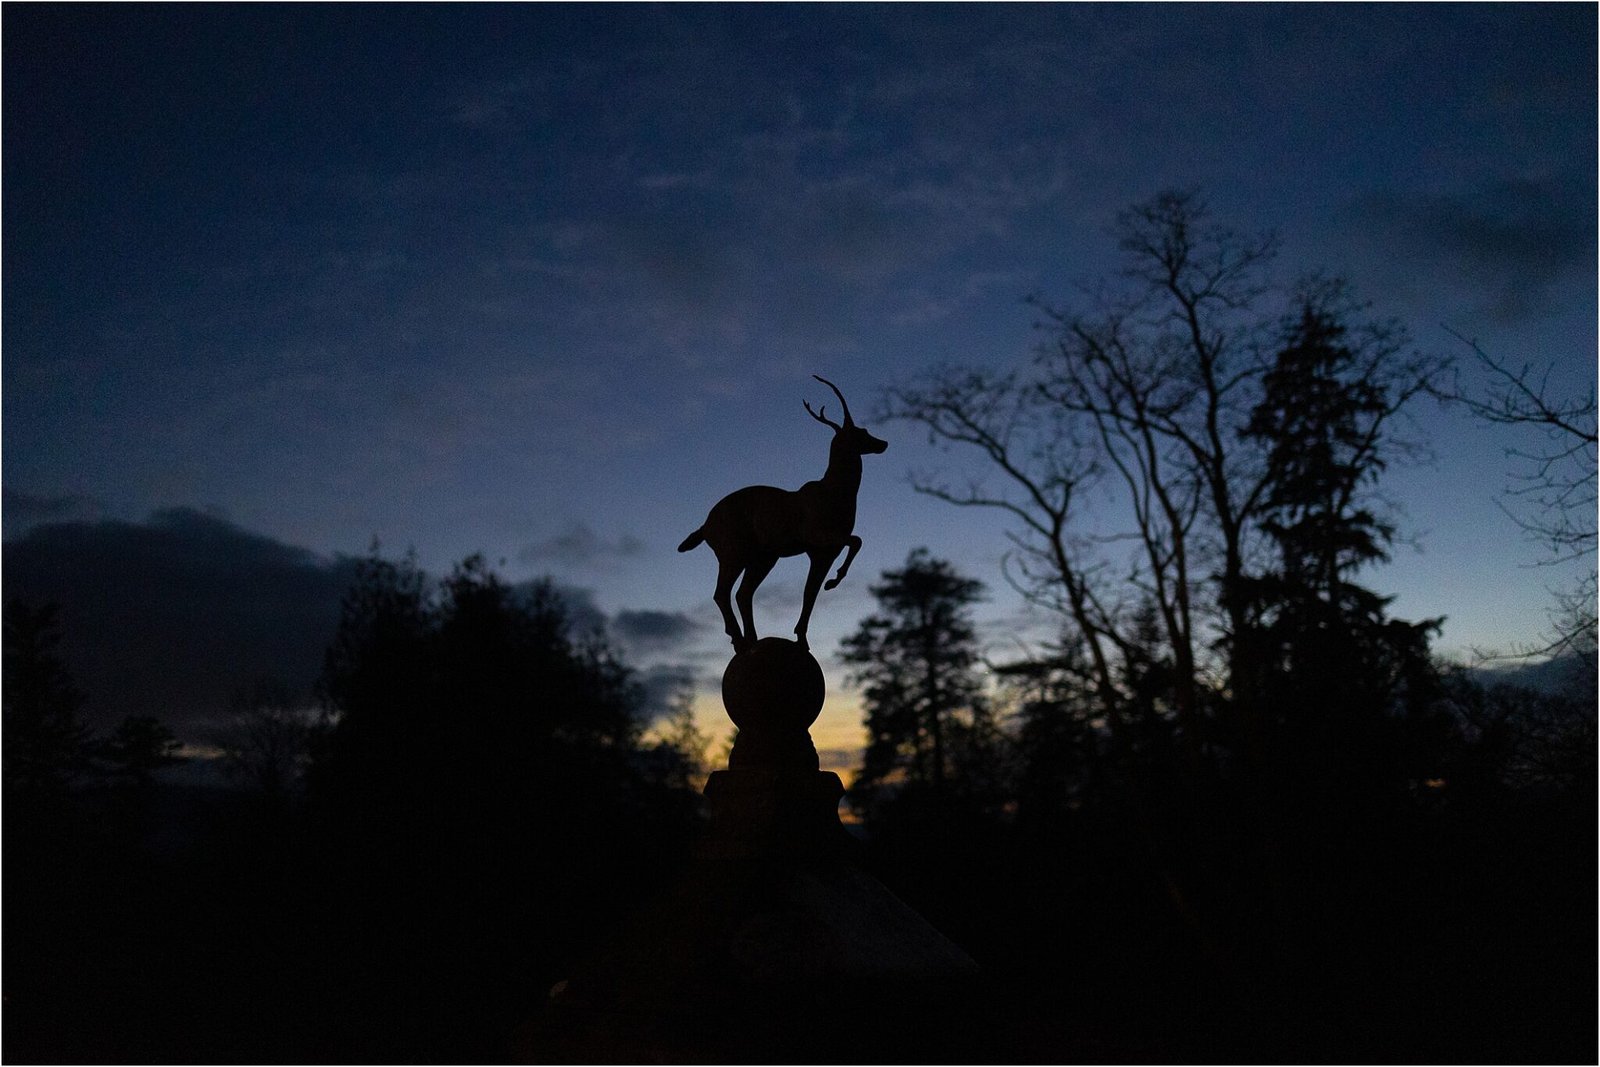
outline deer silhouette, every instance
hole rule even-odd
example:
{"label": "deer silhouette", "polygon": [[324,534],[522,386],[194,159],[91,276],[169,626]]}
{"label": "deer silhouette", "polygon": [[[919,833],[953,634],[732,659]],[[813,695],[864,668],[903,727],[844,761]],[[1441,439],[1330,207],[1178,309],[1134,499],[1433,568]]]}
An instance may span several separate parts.
{"label": "deer silhouette", "polygon": [[[705,522],[677,547],[682,553],[708,542],[719,561],[714,597],[736,652],[751,648],[757,641],[751,608],[755,590],[781,558],[804,554],[811,560],[801,612],[794,632],[801,647],[807,647],[806,632],[818,590],[835,588],[846,575],[863,542],[853,532],[863,455],[884,453],[888,444],[854,423],[842,393],[831,381],[812,375],[836,394],[843,410],[843,425],[826,418],[826,405],[816,412],[803,400],[808,415],[834,430],[824,476],[792,491],[761,485],[745,487],[728,494],[712,507]],[[730,605],[730,592],[742,573],[736,598],[743,621],[742,631]],[[823,577],[843,549],[849,549],[837,573],[824,584]]]}

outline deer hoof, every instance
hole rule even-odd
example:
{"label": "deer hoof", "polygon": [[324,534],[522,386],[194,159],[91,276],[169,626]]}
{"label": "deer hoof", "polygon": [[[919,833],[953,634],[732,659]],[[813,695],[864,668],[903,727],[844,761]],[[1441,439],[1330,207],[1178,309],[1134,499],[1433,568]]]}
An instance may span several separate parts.
{"label": "deer hoof", "polygon": [[824,582],[823,589],[826,590],[831,590],[835,588],[839,585],[841,578],[835,577]]}

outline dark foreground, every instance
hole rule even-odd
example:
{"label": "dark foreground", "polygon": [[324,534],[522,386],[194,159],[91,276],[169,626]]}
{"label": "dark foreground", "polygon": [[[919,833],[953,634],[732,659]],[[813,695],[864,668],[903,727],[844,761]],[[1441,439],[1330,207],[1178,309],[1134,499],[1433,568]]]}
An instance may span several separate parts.
{"label": "dark foreground", "polygon": [[1116,1062],[1586,1062],[1595,1059],[1595,815],[1592,797],[1529,798],[1470,816],[1445,809],[1379,834],[1310,825],[1259,868],[1245,869],[1239,842],[1198,835],[1179,865],[1157,865],[1127,825],[1079,826],[1057,840],[947,828],[932,839],[905,833],[866,854],[866,865],[983,965],[983,980],[955,996],[922,1004],[824,1000],[785,1017],[725,1018],[722,1038],[703,1047],[621,1047],[540,1027],[548,991],[591,945],[668,886],[688,839],[640,843],[594,838],[558,869],[540,869],[532,844],[495,885],[492,865],[432,870],[395,860],[383,877],[356,868],[302,810],[264,807],[234,792],[154,787],[140,794],[107,794],[48,812],[6,808],[4,1058],[11,1062],[497,1062],[518,1058],[577,1061]]}

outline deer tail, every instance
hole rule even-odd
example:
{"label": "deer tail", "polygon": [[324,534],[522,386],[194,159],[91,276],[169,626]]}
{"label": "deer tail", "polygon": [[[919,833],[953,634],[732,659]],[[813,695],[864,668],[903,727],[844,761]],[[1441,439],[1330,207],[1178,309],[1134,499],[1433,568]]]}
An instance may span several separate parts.
{"label": "deer tail", "polygon": [[702,526],[690,534],[678,547],[678,552],[686,552],[692,550],[703,542],[705,538],[704,527]]}

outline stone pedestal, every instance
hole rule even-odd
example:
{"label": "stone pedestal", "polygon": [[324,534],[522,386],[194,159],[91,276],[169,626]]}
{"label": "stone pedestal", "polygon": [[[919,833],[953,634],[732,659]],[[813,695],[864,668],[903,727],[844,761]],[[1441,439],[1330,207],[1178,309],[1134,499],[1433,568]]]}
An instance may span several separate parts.
{"label": "stone pedestal", "polygon": [[810,860],[833,856],[848,843],[836,810],[845,790],[837,774],[821,772],[809,728],[820,713],[825,694],[825,680],[815,659],[795,642],[768,637],[734,658],[725,671],[722,688],[724,706],[738,730],[727,769],[712,773],[705,788],[711,816],[710,832],[702,848],[709,855],[750,858],[781,857]]}
{"label": "stone pedestal", "polygon": [[769,638],[733,658],[723,679],[724,701],[739,730],[728,769],[714,773],[706,785],[711,824],[686,873],[671,893],[616,932],[556,990],[525,1052],[531,1057],[586,1061],[678,1062],[871,1060],[868,1050],[881,1046],[876,1058],[903,1059],[908,1042],[937,1032],[942,1006],[972,992],[977,964],[882,885],[848,861],[853,841],[840,823],[837,808],[844,791],[838,775],[820,771],[808,730],[820,711],[824,690],[820,666],[798,643]]}

